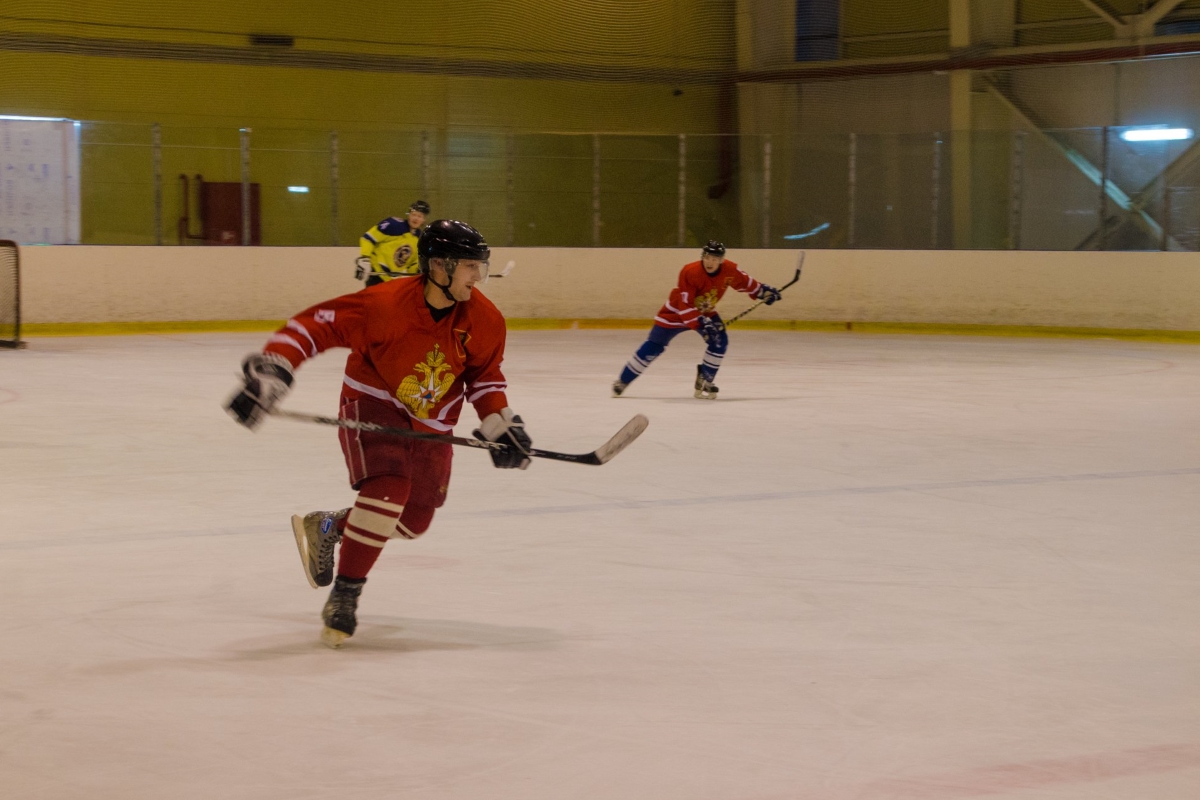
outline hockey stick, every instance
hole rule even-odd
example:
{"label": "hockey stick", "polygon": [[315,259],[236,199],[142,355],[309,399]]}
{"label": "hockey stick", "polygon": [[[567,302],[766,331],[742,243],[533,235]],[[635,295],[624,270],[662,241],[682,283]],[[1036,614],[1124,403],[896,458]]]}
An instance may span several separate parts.
{"label": "hockey stick", "polygon": [[[796,283],[797,283],[801,276],[802,268],[807,251],[801,251],[801,255],[793,279],[779,288],[780,293]],[[727,327],[765,303],[765,300],[761,300],[730,319],[724,321],[725,328]]]}
{"label": "hockey stick", "polygon": [[[443,442],[450,444],[492,450],[511,446],[506,444],[444,434],[429,433],[374,423],[334,418],[276,409],[270,413],[274,416],[300,421],[397,436]],[[648,427],[648,418],[638,413],[606,442],[594,451],[582,454],[571,454],[531,448],[528,456],[591,465],[601,465],[607,463],[639,436]]]}
{"label": "hockey stick", "polygon": [[501,271],[494,274],[490,274],[488,278],[503,278],[509,275],[515,267],[515,260],[509,260]]}

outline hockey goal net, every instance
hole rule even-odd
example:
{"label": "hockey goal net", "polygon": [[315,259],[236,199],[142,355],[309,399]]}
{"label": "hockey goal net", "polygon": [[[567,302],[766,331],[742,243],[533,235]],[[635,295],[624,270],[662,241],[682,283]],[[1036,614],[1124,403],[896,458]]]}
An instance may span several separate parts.
{"label": "hockey goal net", "polygon": [[15,242],[7,240],[0,240],[0,347],[15,348],[21,346],[20,337],[20,294],[19,249]]}

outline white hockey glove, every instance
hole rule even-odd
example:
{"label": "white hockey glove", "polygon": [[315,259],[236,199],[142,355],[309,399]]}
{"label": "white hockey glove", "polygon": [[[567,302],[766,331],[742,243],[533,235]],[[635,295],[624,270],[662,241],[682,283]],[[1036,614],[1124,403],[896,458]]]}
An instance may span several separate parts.
{"label": "white hockey glove", "polygon": [[252,430],[257,427],[274,406],[289,390],[294,378],[292,367],[286,359],[273,353],[252,353],[242,362],[244,387],[232,396],[225,406],[228,413],[240,424]]}
{"label": "white hockey glove", "polygon": [[495,467],[525,469],[530,465],[528,453],[532,445],[531,439],[526,432],[521,418],[513,413],[512,409],[506,407],[500,412],[490,414],[482,420],[480,428],[473,431],[476,438],[486,441],[502,443],[506,445],[503,449],[496,448],[489,451]]}
{"label": "white hockey glove", "polygon": [[371,259],[367,256],[360,256],[356,258],[355,264],[356,264],[354,276],[356,280],[364,281],[371,271]]}

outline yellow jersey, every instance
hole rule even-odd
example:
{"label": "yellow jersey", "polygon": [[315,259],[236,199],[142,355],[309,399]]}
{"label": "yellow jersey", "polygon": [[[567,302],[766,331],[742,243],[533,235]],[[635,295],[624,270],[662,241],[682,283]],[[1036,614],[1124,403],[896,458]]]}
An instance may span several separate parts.
{"label": "yellow jersey", "polygon": [[362,255],[370,258],[371,264],[370,276],[376,276],[385,281],[398,277],[414,275],[419,272],[417,246],[420,234],[419,230],[412,230],[407,220],[388,217],[367,231],[360,239],[360,250]]}

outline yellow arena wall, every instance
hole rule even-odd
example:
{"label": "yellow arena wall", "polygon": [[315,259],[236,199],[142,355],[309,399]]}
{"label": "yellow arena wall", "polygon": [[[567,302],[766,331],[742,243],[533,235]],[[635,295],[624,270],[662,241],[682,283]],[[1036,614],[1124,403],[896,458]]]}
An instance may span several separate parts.
{"label": "yellow arena wall", "polygon": [[[164,239],[173,244],[183,199],[177,176],[201,174],[209,181],[240,181],[239,128],[251,129],[251,180],[262,185],[263,244],[330,245],[330,132],[338,131],[341,153],[337,242],[351,245],[369,226],[425,193],[437,216],[487,217],[478,196],[502,187],[508,132],[700,134],[731,133],[732,97],[718,79],[733,67],[732,2],[563,4],[544,2],[455,2],[411,8],[378,2],[340,4],[150,3],[142,0],[124,4],[17,2],[0,14],[0,113],[71,118],[99,123],[83,126],[83,242],[94,244],[154,244],[151,124],[161,125]],[[578,135],[518,140],[517,216],[573,241],[589,241],[592,141]],[[674,244],[674,227],[647,218],[645,196],[675,192],[675,175],[668,169],[645,185],[626,185],[612,175],[606,229],[639,233],[647,243]],[[734,195],[709,202],[702,190],[719,179],[717,160],[697,157],[692,166],[698,204],[713,208],[705,216],[724,220],[737,210]],[[631,140],[629,157],[675,161],[674,138]],[[422,146],[435,166],[426,183],[422,180]],[[309,196],[288,197],[286,185],[310,185]],[[625,156],[623,143],[605,142],[615,163]],[[528,223],[513,239],[532,234]]]}

